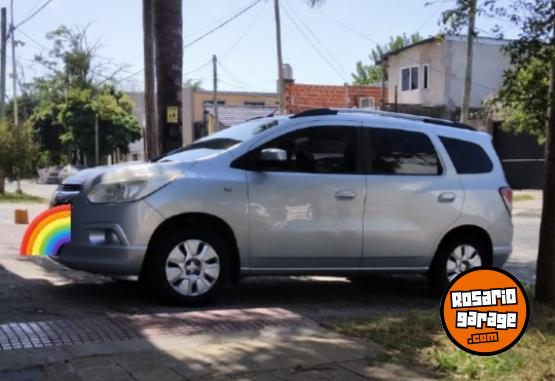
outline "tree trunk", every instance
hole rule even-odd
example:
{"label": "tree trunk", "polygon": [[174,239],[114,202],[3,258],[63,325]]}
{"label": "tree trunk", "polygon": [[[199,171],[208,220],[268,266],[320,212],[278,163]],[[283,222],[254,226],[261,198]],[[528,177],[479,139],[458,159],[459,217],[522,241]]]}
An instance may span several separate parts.
{"label": "tree trunk", "polygon": [[2,168],[0,168],[0,194],[4,194],[5,192],[5,179],[4,172]]}
{"label": "tree trunk", "polygon": [[[546,143],[545,148],[546,152],[545,163],[545,183],[543,193],[543,206],[540,233],[539,249],[536,274],[536,301],[555,305],[555,54],[551,56],[550,69],[550,75],[548,119],[546,129]],[[555,44],[555,31],[554,29],[553,43]]]}
{"label": "tree trunk", "polygon": [[[182,25],[182,0],[158,0],[153,3],[155,50],[156,80],[156,97],[159,137],[162,154],[166,153],[182,146],[182,86],[183,48]],[[177,119],[170,115],[173,110],[177,110]]]}
{"label": "tree trunk", "polygon": [[143,35],[145,79],[145,127],[143,135],[145,146],[145,159],[150,160],[159,156],[159,141],[157,135],[157,120],[156,111],[155,88],[154,40],[153,31],[153,4],[154,0],[143,0]]}

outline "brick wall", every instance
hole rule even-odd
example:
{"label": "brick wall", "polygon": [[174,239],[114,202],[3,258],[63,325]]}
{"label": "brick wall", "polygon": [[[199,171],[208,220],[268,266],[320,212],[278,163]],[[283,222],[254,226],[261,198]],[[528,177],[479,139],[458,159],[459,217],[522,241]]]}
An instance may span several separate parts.
{"label": "brick wall", "polygon": [[[300,84],[291,81],[285,83],[285,104],[286,112],[291,113],[297,113],[310,109],[326,107],[333,108],[349,108],[358,107],[360,97],[373,97],[375,101],[376,105],[380,105],[382,98],[382,86],[343,85],[322,85]],[[386,88],[385,98],[387,101],[387,90]]]}

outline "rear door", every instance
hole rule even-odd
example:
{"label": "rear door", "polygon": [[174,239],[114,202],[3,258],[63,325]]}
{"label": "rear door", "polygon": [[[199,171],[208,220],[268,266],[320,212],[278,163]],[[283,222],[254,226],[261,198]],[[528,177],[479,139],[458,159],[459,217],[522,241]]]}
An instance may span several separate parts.
{"label": "rear door", "polygon": [[424,268],[428,265],[437,242],[449,226],[455,222],[461,212],[464,195],[460,182],[451,166],[447,167],[438,152],[445,152],[436,136],[428,136],[425,132],[399,128],[383,128],[372,127],[364,129],[367,164],[367,194],[364,218],[364,245],[362,267],[406,269]]}

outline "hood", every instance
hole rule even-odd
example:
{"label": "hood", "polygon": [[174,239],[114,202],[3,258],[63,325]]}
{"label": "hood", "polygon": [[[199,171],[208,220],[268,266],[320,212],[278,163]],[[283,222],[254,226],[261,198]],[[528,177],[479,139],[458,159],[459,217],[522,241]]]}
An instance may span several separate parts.
{"label": "hood", "polygon": [[107,166],[101,166],[82,170],[77,173],[66,178],[61,184],[75,184],[80,185],[84,188],[87,188],[98,176],[106,174],[110,172],[116,172],[119,170],[123,170],[132,172],[136,170],[138,172],[144,171],[145,169],[150,167],[162,170],[172,167],[174,168],[178,167],[181,169],[185,169],[191,166],[194,162],[170,162],[166,163],[135,162],[131,163],[125,163]]}

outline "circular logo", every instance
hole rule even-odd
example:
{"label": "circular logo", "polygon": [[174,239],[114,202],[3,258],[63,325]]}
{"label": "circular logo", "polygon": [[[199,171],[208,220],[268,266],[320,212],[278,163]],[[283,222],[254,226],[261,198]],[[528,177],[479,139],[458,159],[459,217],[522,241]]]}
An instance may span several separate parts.
{"label": "circular logo", "polygon": [[485,356],[498,354],[503,352],[515,345],[525,332],[529,318],[529,306],[527,296],[522,286],[514,276],[503,270],[495,268],[474,268],[458,275],[450,284],[442,299],[440,312],[443,326],[446,333],[453,343],[463,350],[472,354]]}

